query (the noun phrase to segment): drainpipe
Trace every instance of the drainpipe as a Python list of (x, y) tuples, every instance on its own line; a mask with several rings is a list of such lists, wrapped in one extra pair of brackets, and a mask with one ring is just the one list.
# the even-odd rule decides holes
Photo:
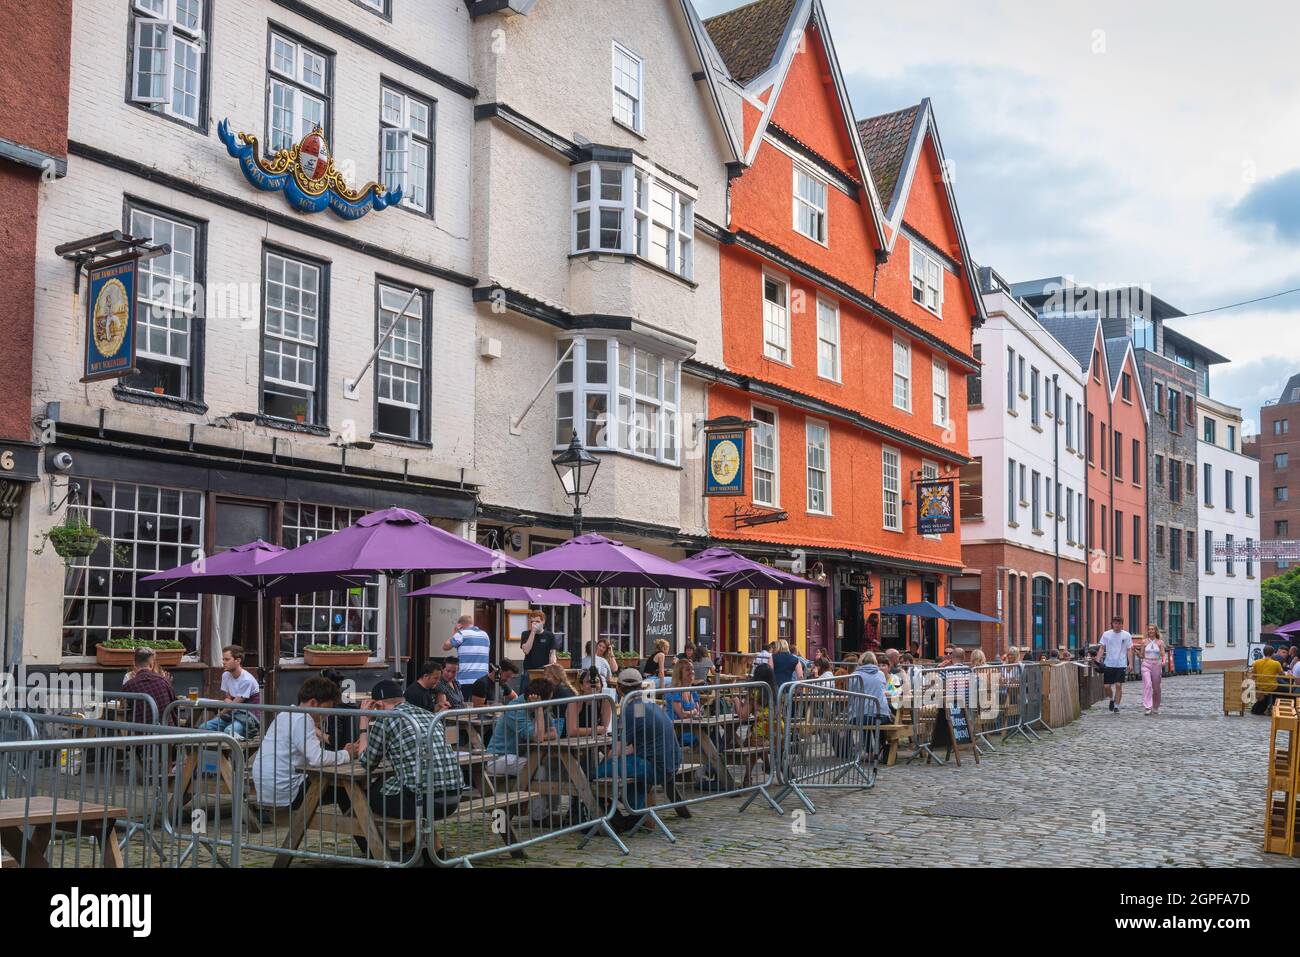
[(1060, 404), (1059, 375), (1054, 373), (1051, 382), (1053, 393), (1054, 425), (1053, 440), (1053, 490), (1055, 498), (1053, 503), (1054, 525), (1054, 574), (1053, 589), (1055, 593), (1055, 618), (1057, 626), (1057, 640), (1060, 640), (1060, 626), (1064, 620), (1060, 604), (1062, 600), (1067, 600), (1060, 580), (1060, 527), (1062, 519), (1060, 508), (1063, 500), (1059, 487), (1060, 468), (1059, 457), (1060, 436), (1059, 431), (1062, 425), (1060, 413)]

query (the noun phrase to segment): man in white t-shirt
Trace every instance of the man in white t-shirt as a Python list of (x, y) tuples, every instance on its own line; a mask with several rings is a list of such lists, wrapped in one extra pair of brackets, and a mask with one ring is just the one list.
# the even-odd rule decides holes
[[(221, 690), (224, 700), (233, 704), (248, 703), (260, 703), (260, 686), (256, 678), (242, 667), (243, 649), (236, 644), (223, 648), (223, 673), (221, 681)], [(230, 730), (235, 736), (246, 737), (257, 729), (257, 718), (249, 712), (231, 708), (220, 711), (217, 716), (203, 724), (204, 730), (221, 731)]]
[(1118, 713), (1122, 695), (1123, 684), (1130, 669), (1133, 644), (1131, 634), (1122, 628), (1122, 619), (1119, 615), (1111, 618), (1111, 628), (1101, 635), (1099, 648), (1096, 657), (1097, 662), (1103, 666), (1104, 681), (1110, 700), (1107, 708), (1113, 713)]
[[(253, 762), (251, 774), (259, 806), (272, 808), (299, 807), (305, 794), (306, 770), (348, 764), (361, 749), (361, 742), (348, 743), (342, 750), (334, 751), (323, 748), (314, 715), (301, 711), (283, 711), (269, 724)], [(306, 679), (298, 694), (298, 706), (308, 708), (337, 708), (342, 692), (334, 682), (319, 676)], [(327, 787), (331, 794), (322, 804), (338, 803), (346, 811), (350, 805), (347, 795), (331, 785), (335, 783), (332, 779)]]

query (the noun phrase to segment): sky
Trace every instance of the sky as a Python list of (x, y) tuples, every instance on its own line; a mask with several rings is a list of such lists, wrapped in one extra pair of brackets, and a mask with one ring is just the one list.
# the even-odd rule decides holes
[[(1300, 7), (1274, 0), (1256, 0), (1240, 6), (1216, 0), (929, 0), (922, 16), (915, 5), (864, 0), (822, 0), (856, 115), (861, 119), (931, 98), (972, 256), (1013, 282), (1062, 274), (1089, 285), (1139, 284), (1190, 316), (1168, 325), (1233, 361), (1210, 372), (1210, 395), (1242, 409), (1251, 434), (1261, 401), (1278, 396), (1289, 374), (1300, 371), (1300, 293), (1202, 316), (1192, 313), (1300, 287), (1300, 75), (1293, 46), (1300, 23)], [(740, 0), (693, 0), (704, 18), (741, 5)]]

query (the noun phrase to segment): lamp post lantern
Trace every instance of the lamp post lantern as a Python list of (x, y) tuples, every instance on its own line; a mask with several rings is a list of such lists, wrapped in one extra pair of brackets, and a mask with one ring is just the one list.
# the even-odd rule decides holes
[(590, 490), (600, 463), (599, 459), (584, 448), (576, 430), (574, 430), (572, 439), (568, 447), (553, 457), (552, 464), (567, 498), (572, 498), (574, 503), (574, 537), (582, 535), (582, 499), (590, 494)]

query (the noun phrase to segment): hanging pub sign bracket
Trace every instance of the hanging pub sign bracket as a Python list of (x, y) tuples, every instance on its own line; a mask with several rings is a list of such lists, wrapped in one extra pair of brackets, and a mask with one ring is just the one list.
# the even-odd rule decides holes
[(86, 272), (88, 291), (84, 318), (85, 345), (82, 383), (118, 378), (135, 372), (138, 268), (140, 262), (170, 254), (172, 248), (167, 244), (154, 245), (146, 238), (131, 236), (117, 230), (56, 246), (55, 254), (74, 263), (74, 315), (78, 312), (82, 270)]
[(749, 506), (741, 506), (737, 505), (733, 509), (730, 516), (733, 521), (733, 527), (737, 529), (781, 522), (788, 520), (788, 512), (781, 510), (763, 510)]

